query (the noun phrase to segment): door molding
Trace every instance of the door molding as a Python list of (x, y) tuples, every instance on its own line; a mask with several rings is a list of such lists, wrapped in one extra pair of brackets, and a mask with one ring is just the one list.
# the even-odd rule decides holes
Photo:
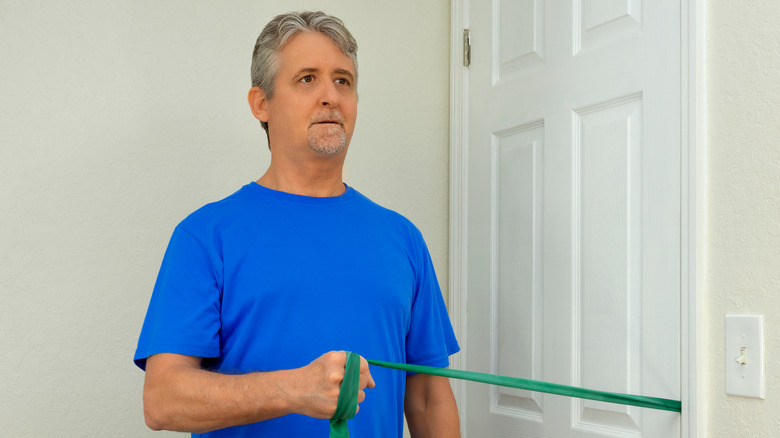
[[(682, 401), (681, 436), (687, 438), (706, 436), (706, 390), (704, 373), (698, 372), (705, 356), (702, 340), (704, 318), (702, 290), (704, 242), (704, 168), (706, 132), (705, 119), (705, 49), (706, 27), (705, 0), (681, 0), (681, 181), (681, 268), (680, 343), (681, 373), (680, 392)], [(469, 347), (466, 343), (467, 261), (465, 243), (467, 239), (467, 197), (468, 169), (465, 160), (468, 155), (468, 68), (463, 66), (463, 29), (469, 28), (469, 15), (470, 0), (451, 0), (450, 77), (450, 152), (449, 269), (449, 310), (455, 332), (463, 351)], [(462, 381), (454, 380), (452, 384), (459, 408), (461, 418), (465, 418), (465, 393)], [(457, 369), (466, 369), (465, 354), (461, 353), (452, 358), (452, 366)], [(465, 421), (461, 421), (461, 433), (465, 438)]]
[(681, 156), (681, 264), (681, 360), (682, 438), (706, 437), (706, 397), (705, 374), (696, 372), (705, 365), (704, 360), (705, 356), (703, 340), (704, 327), (703, 284), (704, 238), (704, 218), (706, 122), (706, 61), (705, 57), (706, 27), (706, 0), (682, 0), (681, 5), (681, 105), (681, 143), (682, 147)]
[[(466, 265), (467, 220), (466, 199), (468, 179), (467, 168), (464, 158), (468, 156), (468, 69), (464, 64), (463, 30), (469, 27), (468, 12), (469, 0), (451, 0), (450, 81), (450, 126), (449, 249), (448, 308), (454, 331), (462, 350), (466, 352), (466, 296), (467, 272)], [(463, 381), (453, 379), (451, 383), (458, 404), (459, 416), (464, 419), (465, 393)], [(461, 353), (453, 356), (451, 364), (454, 369), (465, 369), (465, 354)], [(460, 421), (461, 436), (465, 437), (465, 422)]]

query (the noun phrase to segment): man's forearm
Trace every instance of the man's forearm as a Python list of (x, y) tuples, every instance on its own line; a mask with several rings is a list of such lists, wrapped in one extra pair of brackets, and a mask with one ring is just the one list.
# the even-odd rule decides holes
[[(203, 432), (233, 426), (253, 423), (294, 413), (325, 419), (332, 416), (336, 408), (347, 355), (343, 352), (327, 352), (306, 366), (297, 369), (239, 375), (228, 375), (202, 370), (200, 358), (165, 353), (152, 356), (147, 359), (144, 389), (144, 413), (148, 427), (157, 430), (169, 430), (189, 432)], [(366, 359), (361, 358), (358, 402), (362, 402), (365, 397), (364, 389), (374, 387)]]
[(407, 380), (405, 404), (405, 412), (410, 433), (413, 438), (456, 438), (460, 436), (457, 406), (447, 379), (443, 377), (418, 374), (408, 376)]
[[(289, 387), (294, 380), (294, 371), (281, 371), (266, 373), (254, 373), (242, 375), (225, 375), (207, 371), (180, 363), (167, 364), (164, 357), (151, 357), (150, 361), (163, 361), (163, 363), (152, 364), (152, 371), (148, 372), (144, 387), (144, 412), (147, 424), (152, 429), (191, 432), (203, 432), (236, 425), (247, 424), (288, 414), (295, 411), (294, 400)], [(164, 366), (154, 370), (159, 364)]]
[(439, 405), (433, 404), (425, 412), (418, 415), (407, 415), (407, 423), (412, 438), (456, 438), (460, 437), (459, 424), (457, 409), (454, 405)]

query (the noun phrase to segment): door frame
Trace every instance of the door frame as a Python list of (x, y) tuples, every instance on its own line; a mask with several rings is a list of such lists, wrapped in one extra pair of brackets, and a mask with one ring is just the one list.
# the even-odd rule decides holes
[[(704, 176), (706, 130), (705, 119), (705, 62), (706, 0), (681, 0), (681, 12), (681, 248), (680, 356), (681, 360), (680, 389), (682, 403), (681, 438), (694, 438), (706, 435), (706, 390), (704, 373), (697, 372), (704, 364), (703, 326), (704, 322), (703, 305), (704, 218), (705, 185)], [(467, 262), (467, 205), (468, 167), (465, 161), (468, 156), (468, 67), (463, 65), (464, 52), (463, 29), (468, 29), (470, 0), (450, 0), (451, 29), (450, 50), (450, 142), (449, 287), (448, 304), (453, 326), (463, 351), (468, 349), (466, 342)], [(461, 433), (465, 438), (465, 396), (464, 383), (453, 379), (452, 384), (461, 415)], [(454, 356), (451, 365), (456, 369), (464, 369), (465, 353)]]

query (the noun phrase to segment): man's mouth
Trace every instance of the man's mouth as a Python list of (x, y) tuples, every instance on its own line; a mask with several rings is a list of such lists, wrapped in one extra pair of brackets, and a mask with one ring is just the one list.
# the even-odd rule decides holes
[[(315, 125), (319, 124), (324, 125), (335, 125), (342, 126), (343, 124), (341, 117), (333, 113), (328, 114), (322, 114), (318, 117), (314, 117), (312, 121), (311, 125)], [(333, 116), (331, 117), (325, 117), (327, 116)]]

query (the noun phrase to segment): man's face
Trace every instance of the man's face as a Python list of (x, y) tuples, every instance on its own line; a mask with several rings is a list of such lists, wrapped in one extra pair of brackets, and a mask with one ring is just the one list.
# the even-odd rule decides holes
[(266, 101), (267, 116), (272, 150), (284, 153), (330, 155), (345, 153), (354, 129), (357, 113), (356, 71), (351, 58), (345, 54), (324, 34), (313, 32), (301, 32), (287, 42), (278, 55), (279, 69), (276, 77), (273, 97)]

